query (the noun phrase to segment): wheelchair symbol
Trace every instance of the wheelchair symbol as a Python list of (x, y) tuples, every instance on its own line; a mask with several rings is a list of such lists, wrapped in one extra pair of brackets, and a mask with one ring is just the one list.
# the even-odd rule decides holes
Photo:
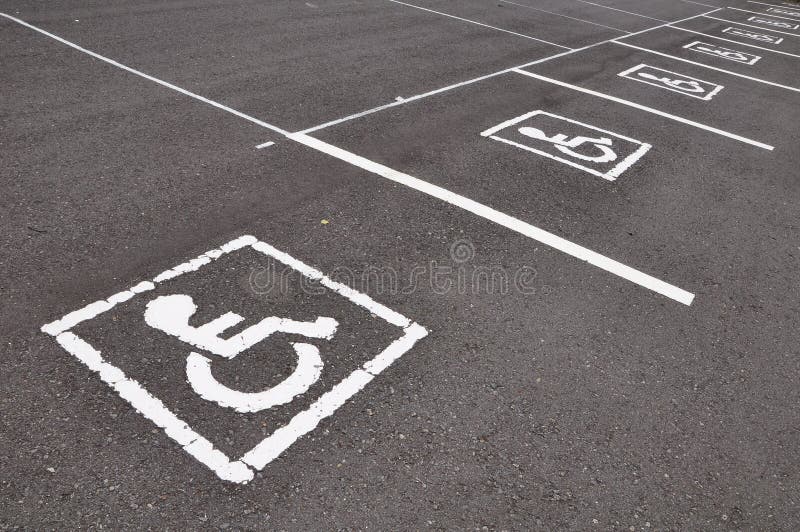
[[(290, 333), (316, 339), (330, 339), (336, 331), (339, 322), (329, 317), (320, 317), (310, 323), (275, 317), (268, 317), (226, 339), (219, 337), (223, 332), (242, 322), (244, 318), (236, 313), (228, 312), (198, 327), (191, 326), (188, 322), (198, 309), (191, 296), (180, 294), (157, 297), (148, 303), (144, 316), (145, 321), (148, 325), (195, 347), (227, 359), (232, 359), (275, 333)], [(194, 351), (188, 354), (186, 368), (187, 380), (195, 392), (205, 399), (240, 412), (253, 413), (291, 402), (295, 397), (304, 393), (319, 379), (323, 366), (318, 347), (302, 342), (290, 342), (297, 356), (297, 365), (291, 375), (275, 386), (259, 392), (243, 392), (228, 387), (218, 381), (211, 372), (211, 359)]]
[[(528, 137), (552, 143), (556, 149), (569, 156), (575, 158), (585, 161), (589, 161), (597, 163), (605, 163), (613, 161), (617, 159), (617, 154), (609, 147), (613, 143), (611, 139), (607, 137), (601, 137), (597, 138), (581, 136), (577, 136), (571, 139), (567, 135), (559, 133), (549, 138), (542, 130), (532, 127), (522, 127), (518, 129), (519, 133)], [(600, 151), (601, 155), (587, 155), (574, 150), (584, 144), (586, 144)]]

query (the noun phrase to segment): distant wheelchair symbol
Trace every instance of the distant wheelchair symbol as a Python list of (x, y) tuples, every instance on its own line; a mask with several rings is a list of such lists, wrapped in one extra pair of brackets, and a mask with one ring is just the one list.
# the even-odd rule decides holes
[[(144, 316), (147, 324), (198, 348), (230, 360), (275, 333), (289, 333), (317, 339), (331, 339), (339, 324), (332, 318), (320, 317), (312, 322), (303, 322), (275, 317), (268, 317), (226, 339), (220, 338), (221, 334), (244, 320), (239, 314), (228, 312), (199, 327), (189, 325), (189, 320), (198, 309), (191, 296), (180, 294), (159, 297), (148, 303)], [(318, 347), (308, 343), (292, 342), (292, 346), (297, 356), (297, 366), (291, 375), (275, 386), (260, 392), (243, 392), (229, 388), (215, 379), (211, 371), (211, 359), (195, 352), (188, 354), (186, 368), (187, 380), (195, 392), (205, 399), (240, 412), (256, 412), (291, 402), (295, 397), (306, 392), (320, 377), (323, 366)]]
[[(580, 160), (598, 163), (605, 163), (613, 161), (617, 159), (617, 154), (609, 147), (613, 143), (611, 139), (606, 137), (595, 138), (591, 137), (577, 136), (570, 140), (568, 136), (560, 133), (553, 136), (549, 137), (540, 129), (532, 127), (521, 127), (518, 131), (523, 135), (536, 139), (552, 143), (556, 149), (569, 156)], [(589, 155), (573, 150), (585, 144), (600, 151), (600, 155)]]
[(695, 81), (675, 79), (671, 79), (667, 77), (661, 77), (645, 72), (641, 72), (637, 74), (643, 78), (658, 82), (660, 82), (665, 85), (682, 91), (696, 93), (705, 92), (705, 89), (701, 86), (699, 82)]

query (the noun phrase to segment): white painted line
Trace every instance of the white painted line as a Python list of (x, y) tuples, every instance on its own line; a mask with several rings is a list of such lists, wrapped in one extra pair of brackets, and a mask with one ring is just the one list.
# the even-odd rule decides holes
[[(695, 98), (706, 101), (710, 100), (724, 88), (722, 85), (717, 84), (682, 74), (655, 67), (643, 63), (619, 73), (618, 76)], [(659, 73), (668, 73), (668, 78)], [(654, 75), (652, 71), (658, 71)]]
[(783, 42), (784, 38), (773, 35), (761, 33), (755, 33), (744, 28), (729, 26), (720, 31), (722, 32), (741, 37), (777, 45)]
[(683, 1), (683, 2), (708, 7), (722, 8), (723, 6), (712, 5), (699, 2), (692, 0), (680, 0)]
[(572, 48), (548, 41), (531, 36), (515, 32), (483, 23), (442, 12), (430, 9), (398, 0), (386, 0), (394, 3), (447, 17), (480, 26), (492, 29), (520, 37), (540, 42), (561, 48), (571, 50)]
[(584, 23), (620, 32), (625, 33), (631, 33), (628, 31), (587, 20), (564, 15), (560, 13), (549, 11), (528, 5), (515, 2), (508, 0), (499, 0), (499, 1), (521, 7), (541, 12), (560, 17)]
[(782, 55), (785, 55), (793, 57), (800, 58), (800, 55), (764, 47), (739, 41), (718, 36), (704, 33), (676, 26), (670, 26), (671, 28), (686, 32), (704, 36), (737, 44)]
[(620, 41), (613, 39), (612, 43), (635, 49), (648, 53), (683, 62), (711, 70), (720, 72), (752, 81), (769, 85), (796, 92), (800, 92), (800, 88), (785, 85), (742, 74), (732, 71), (693, 61), (680, 57), (671, 55), (661, 52)]
[(524, 68), (566, 56), (609, 43), (615, 42), (615, 39), (628, 38), (667, 26), (673, 23), (679, 23), (719, 11), (721, 9), (715, 9), (705, 13), (662, 24), (632, 33), (625, 36), (606, 40), (579, 48), (566, 51), (482, 76), (461, 82), (428, 92), (405, 98), (400, 101), (395, 101), (344, 117), (302, 130), (298, 132), (306, 134), (356, 119), (381, 111), (461, 87), (512, 72), (516, 68)]
[(615, 11), (622, 12), (627, 14), (661, 22), (669, 22), (664, 20), (652, 17), (638, 13), (631, 12), (601, 4), (593, 2), (586, 0), (576, 0), (576, 1), (591, 5)]
[[(330, 416), (348, 400), (428, 334), (427, 330), (407, 318), (347, 286), (332, 280), (313, 268), (263, 242), (246, 235), (166, 271), (179, 273), (171, 276), (158, 275), (152, 282), (141, 283), (130, 289), (93, 304), (42, 327), (42, 331), (53, 336), (62, 347), (94, 372), (136, 410), (159, 427), (187, 452), (214, 472), (223, 480), (244, 484), (255, 478), (253, 469), (260, 470), (282, 453), (298, 439), (312, 430), (325, 418)], [(68, 329), (111, 309), (116, 304), (131, 299), (136, 294), (152, 290), (158, 279), (168, 280), (198, 268), (245, 246), (282, 263), (308, 278), (316, 280), (356, 305), (402, 329), (402, 335), (319, 398), (307, 409), (294, 416), (288, 423), (264, 439), (238, 460), (231, 459), (190, 427), (136, 381), (128, 378), (123, 371), (104, 360), (100, 352)], [(201, 395), (211, 393), (211, 399), (220, 404), (227, 402), (237, 406), (246, 405), (236, 410), (247, 412), (258, 410), (244, 404), (251, 398), (229, 389), (216, 389), (217, 381), (212, 381), (211, 387), (200, 390)], [(293, 390), (278, 390), (280, 397), (259, 397), (262, 402), (279, 404), (305, 383), (290, 382), (287, 386)], [(301, 344), (300, 353), (309, 356), (313, 365), (318, 360), (310, 346)], [(315, 376), (314, 368), (302, 367), (312, 374), (300, 376), (306, 380)], [(326, 322), (318, 336), (326, 334), (331, 324)], [(194, 385), (210, 375), (203, 374), (201, 366), (200, 379), (194, 379)], [(172, 317), (167, 313), (160, 317), (168, 322)], [(189, 363), (203, 364), (190, 356)], [(227, 323), (231, 324), (231, 317), (223, 315)]]
[(742, 12), (751, 13), (762, 16), (780, 19), (793, 21), (794, 22), (798, 20), (793, 18), (788, 17), (784, 17), (767, 13), (762, 12), (758, 12), (744, 9), (731, 7), (726, 8), (729, 9)]
[(182, 88), (144, 73), (82, 47), (58, 36), (30, 24), (22, 20), (4, 13), (0, 12), (1, 16), (49, 37), (66, 45), (100, 60), (131, 73), (205, 103), (228, 112), (253, 123), (284, 135), (288, 132), (278, 127), (245, 114), (215, 101), (211, 100)]
[(773, 33), (778, 33), (784, 35), (788, 35), (796, 37), (800, 37), (800, 34), (782, 31), (771, 28), (766, 28), (763, 26), (757, 26), (752, 24), (748, 24), (740, 21), (734, 21), (722, 18), (710, 16), (711, 15), (704, 15), (704, 18), (707, 18), (730, 23), (740, 25), (758, 29), (763, 31), (767, 29)]
[(433, 184), (395, 170), (302, 133), (290, 134), (291, 139), (343, 161), (390, 180), (416, 190), (465, 210), (593, 265), (613, 274), (689, 306), (695, 296), (691, 293), (564, 239), (537, 227), (470, 199)]
[(653, 114), (707, 131), (760, 148), (767, 150), (774, 150), (773, 146), (697, 122), (652, 108), (596, 91), (543, 76), (519, 69), (513, 70), (520, 74), (587, 94), (611, 101)]
[(276, 143), (274, 142), (270, 141), (256, 146), (255, 148), (260, 150), (261, 149), (269, 147), (274, 145)]
[(747, 65), (753, 65), (763, 57), (739, 51), (700, 41), (694, 41), (683, 46), (682, 48), (709, 55), (719, 58)]

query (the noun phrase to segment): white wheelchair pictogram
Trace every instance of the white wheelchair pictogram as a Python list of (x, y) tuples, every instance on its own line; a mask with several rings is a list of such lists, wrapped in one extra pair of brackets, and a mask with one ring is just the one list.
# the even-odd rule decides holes
[[(549, 138), (541, 129), (533, 127), (521, 127), (517, 130), (521, 134), (531, 138), (552, 143), (556, 149), (569, 156), (580, 160), (598, 163), (605, 163), (614, 161), (618, 158), (616, 152), (609, 147), (613, 144), (612, 138), (604, 137), (593, 138), (595, 137), (576, 136), (571, 139), (565, 134), (559, 133)], [(588, 155), (574, 150), (583, 145), (587, 145), (601, 152), (599, 155)]]
[(669, 87), (682, 91), (694, 93), (700, 93), (705, 92), (705, 88), (697, 81), (690, 80), (672, 79), (668, 77), (660, 77), (647, 72), (640, 72), (638, 75), (642, 78), (661, 83)]
[[(226, 339), (219, 337), (227, 330), (243, 321), (244, 317), (232, 312), (228, 312), (203, 325), (196, 327), (189, 325), (189, 320), (198, 309), (190, 295), (174, 294), (159, 297), (148, 303), (144, 316), (147, 324), (197, 348), (230, 360), (276, 333), (289, 333), (315, 339), (330, 339), (336, 331), (339, 322), (329, 317), (319, 317), (314, 321), (306, 322), (274, 317), (268, 317)], [(212, 359), (193, 351), (188, 355), (186, 367), (187, 379), (193, 390), (205, 399), (240, 412), (257, 412), (290, 402), (296, 397), (306, 392), (320, 377), (323, 365), (318, 348), (314, 345), (302, 342), (290, 342), (297, 356), (297, 365), (291, 375), (277, 385), (259, 392), (244, 392), (227, 387), (216, 379), (211, 372)]]

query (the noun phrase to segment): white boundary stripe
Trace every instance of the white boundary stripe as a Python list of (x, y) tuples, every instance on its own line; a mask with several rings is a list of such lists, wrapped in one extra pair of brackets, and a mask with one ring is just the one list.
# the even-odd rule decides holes
[(612, 43), (624, 46), (667, 58), (683, 62), (708, 69), (713, 70), (752, 81), (769, 85), (796, 92), (800, 92), (800, 88), (784, 85), (766, 80), (761, 79), (701, 63), (690, 60), (677, 56), (670, 55), (665, 53), (631, 44), (613, 39)]
[(499, 1), (513, 5), (548, 14), (555, 16), (572, 20), (608, 29), (628, 34), (629, 31), (613, 27), (587, 20), (573, 17), (527, 5), (514, 2), (510, 0), (499, 0)]
[[(141, 283), (127, 290), (68, 314), (63, 318), (42, 327), (42, 331), (53, 336), (62, 347), (94, 372), (140, 413), (159, 427), (186, 451), (217, 474), (221, 479), (237, 483), (246, 483), (253, 479), (255, 473), (249, 467), (259, 470), (281, 454), (299, 438), (312, 430), (325, 418), (331, 415), (348, 400), (428, 334), (426, 329), (369, 297), (327, 277), (317, 270), (263, 242), (252, 236), (245, 235), (158, 275), (150, 282)], [(124, 372), (104, 360), (99, 351), (67, 329), (91, 319), (140, 293), (154, 289), (156, 284), (196, 270), (226, 254), (247, 246), (286, 265), (306, 277), (314, 280), (376, 316), (402, 329), (403, 334), (377, 355), (355, 370), (332, 389), (318, 398), (308, 409), (294, 416), (289, 423), (264, 439), (238, 460), (232, 460), (174, 414), (158, 399), (152, 395), (138, 382), (127, 377)]]
[(772, 33), (777, 33), (796, 37), (800, 37), (800, 34), (777, 30), (770, 27), (758, 26), (744, 22), (738, 21), (734, 21), (727, 19), (712, 16), (708, 15), (703, 15), (703, 17), (729, 23), (758, 29), (764, 31), (768, 31)]
[(264, 143), (263, 143), (256, 146), (255, 148), (260, 150), (261, 149), (269, 147), (275, 144), (275, 142), (269, 141)]
[(520, 65), (461, 82), (428, 92), (405, 98), (400, 101), (395, 101), (357, 113), (302, 130), (298, 132), (306, 134), (381, 111), (451, 90), (457, 88), (512, 72), (516, 68), (524, 68), (583, 51), (605, 44), (614, 42), (618, 39), (628, 38), (673, 24), (682, 22), (707, 15), (722, 10), (718, 8), (707, 12), (675, 21), (662, 24), (623, 36), (606, 40), (575, 49), (542, 58)]
[(4, 17), (17, 23), (49, 37), (75, 49), (114, 66), (141, 77), (200, 101), (228, 112), (246, 120), (281, 134), (287, 134), (288, 132), (278, 127), (250, 116), (224, 105), (177, 86), (132, 68), (73, 43), (10, 15), (0, 12), (0, 16)]
[(756, 14), (766, 18), (772, 18), (786, 20), (794, 22), (800, 22), (797, 18), (783, 17), (778, 15), (774, 15), (770, 13), (760, 12), (749, 10), (731, 7), (727, 7), (727, 9)]
[(519, 69), (515, 69), (514, 72), (546, 82), (588, 94), (611, 101), (666, 118), (688, 125), (714, 133), (757, 147), (767, 150), (774, 150), (773, 146), (732, 133), (709, 126), (681, 117), (613, 96), (588, 89)]
[(487, 206), (438, 186), (390, 168), (302, 133), (290, 134), (291, 139), (372, 173), (416, 190), (465, 210), (593, 265), (606, 271), (686, 305), (690, 305), (694, 298), (693, 294), (560, 237)]
[(793, 57), (800, 58), (800, 55), (764, 47), (747, 43), (710, 34), (700, 32), (676, 26), (670, 26), (670, 28), (711, 38), (721, 40), (738, 44), (774, 53)]
[(434, 10), (397, 0), (387, 0), (387, 1), (406, 6), (432, 13), (469, 23), (499, 31), (520, 37), (525, 38), (546, 44), (569, 50), (573, 49), (572, 48), (545, 40), (493, 26), (483, 23), (460, 17), (450, 14)]
[(692, 4), (699, 5), (707, 7), (711, 7), (722, 8), (722, 6), (717, 6), (703, 3), (692, 0), (680, 0), (684, 2)]
[(664, 20), (633, 12), (627, 11), (620, 9), (597, 3), (586, 0), (576, 0), (576, 1), (595, 6), (636, 16), (649, 19), (654, 20), (661, 22), (669, 22)]

